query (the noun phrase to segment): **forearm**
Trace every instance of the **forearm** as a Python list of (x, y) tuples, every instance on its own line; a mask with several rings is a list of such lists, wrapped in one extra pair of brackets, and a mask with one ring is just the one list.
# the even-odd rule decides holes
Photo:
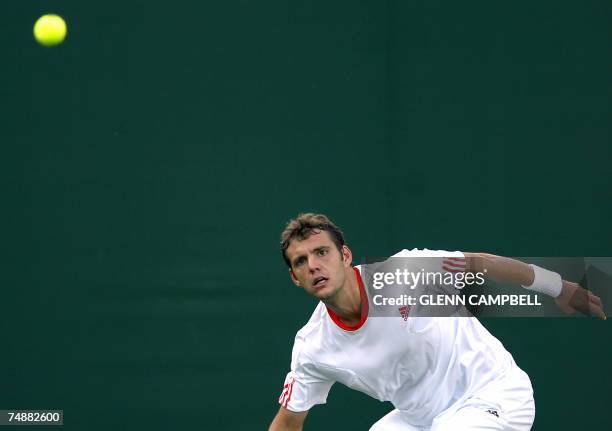
[(301, 431), (303, 428), (303, 424), (305, 419), (308, 412), (292, 412), (282, 407), (281, 407), (278, 412), (271, 424), (268, 431)]
[(532, 267), (525, 263), (511, 258), (483, 253), (465, 253), (467, 270), (470, 272), (480, 272), (484, 273), (486, 277), (496, 282), (516, 284), (527, 286), (532, 284), (534, 280), (534, 271)]
[(268, 431), (302, 431), (304, 424), (293, 421), (289, 421), (281, 418), (277, 415), (272, 422), (270, 426)]
[(606, 317), (603, 304), (599, 297), (583, 288), (579, 284), (564, 280), (556, 273), (537, 267), (535, 272), (532, 266), (514, 259), (483, 253), (464, 253), (466, 260), (466, 270), (473, 273), (478, 272), (484, 273), (486, 278), (491, 278), (494, 282), (518, 284), (530, 290), (544, 293), (555, 298), (557, 304), (566, 314), (572, 314), (578, 311), (588, 315), (596, 316), (606, 321)]

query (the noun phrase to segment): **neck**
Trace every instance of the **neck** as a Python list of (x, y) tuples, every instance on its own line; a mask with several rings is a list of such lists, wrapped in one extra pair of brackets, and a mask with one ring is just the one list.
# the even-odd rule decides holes
[(362, 308), (359, 284), (353, 267), (346, 268), (346, 275), (344, 284), (334, 297), (324, 301), (325, 305), (334, 311), (335, 314), (346, 324), (350, 326), (354, 326), (360, 321)]

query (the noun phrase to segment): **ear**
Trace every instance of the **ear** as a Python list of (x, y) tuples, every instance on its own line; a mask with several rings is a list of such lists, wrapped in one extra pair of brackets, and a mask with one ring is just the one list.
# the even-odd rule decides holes
[(300, 286), (301, 287), (299, 280), (295, 277), (295, 274), (294, 274), (292, 269), (290, 267), (289, 271), (290, 277), (292, 281), (296, 286)]
[(343, 262), (345, 267), (350, 267), (352, 263), (352, 253), (349, 247), (345, 245), (344, 245), (342, 249), (342, 256)]

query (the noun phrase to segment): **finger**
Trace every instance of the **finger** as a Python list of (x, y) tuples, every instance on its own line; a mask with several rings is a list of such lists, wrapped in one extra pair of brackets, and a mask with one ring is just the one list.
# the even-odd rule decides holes
[(594, 316), (598, 317), (603, 320), (606, 320), (607, 318), (601, 306), (600, 306), (594, 302), (590, 302), (590, 309), (589, 311), (592, 316)]
[(600, 307), (602, 310), (603, 308), (603, 304), (600, 298), (596, 295), (589, 291), (589, 298), (590, 302), (594, 303)]
[(601, 300), (598, 296), (594, 294), (590, 291), (588, 291), (588, 296), (590, 304), (590, 314), (598, 317), (602, 319), (606, 321), (607, 317), (605, 314), (603, 304)]

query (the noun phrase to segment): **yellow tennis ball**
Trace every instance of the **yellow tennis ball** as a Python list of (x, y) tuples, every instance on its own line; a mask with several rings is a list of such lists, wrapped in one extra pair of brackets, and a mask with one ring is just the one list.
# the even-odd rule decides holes
[(35, 39), (42, 45), (47, 46), (54, 46), (60, 44), (65, 39), (67, 31), (66, 23), (60, 16), (53, 14), (47, 14), (40, 17), (36, 22), (33, 30)]

